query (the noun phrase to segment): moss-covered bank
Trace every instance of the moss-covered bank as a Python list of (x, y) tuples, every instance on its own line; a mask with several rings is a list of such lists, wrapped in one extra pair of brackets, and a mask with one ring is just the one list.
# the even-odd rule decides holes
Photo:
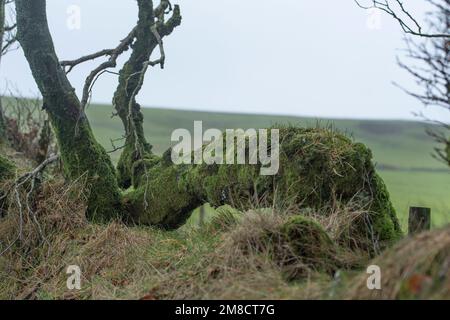
[(339, 205), (352, 204), (370, 213), (353, 228), (365, 238), (369, 237), (381, 246), (401, 237), (401, 229), (384, 183), (376, 172), (372, 159), (372, 152), (361, 143), (355, 143), (350, 139), (332, 130), (319, 128), (309, 129), (294, 127), (282, 127), (280, 131), (280, 169), (277, 175), (271, 176), (260, 175), (260, 165), (184, 165), (176, 166), (170, 163), (170, 150), (161, 158), (153, 158), (147, 162), (148, 170), (135, 170), (134, 179), (134, 190), (127, 193), (125, 198), (132, 217), (137, 217), (139, 222), (173, 227), (181, 225), (189, 215), (191, 209), (201, 203), (208, 202), (217, 207), (227, 204), (240, 210), (246, 210), (253, 207), (275, 206), (281, 208), (296, 206), (299, 210), (310, 207), (324, 212), (323, 208), (333, 208)]

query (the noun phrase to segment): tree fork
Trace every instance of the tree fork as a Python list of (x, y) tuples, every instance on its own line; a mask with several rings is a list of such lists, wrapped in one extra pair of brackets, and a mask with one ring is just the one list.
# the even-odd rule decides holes
[[(152, 146), (147, 141), (144, 134), (143, 123), (143, 116), (140, 105), (136, 101), (136, 97), (143, 85), (144, 77), (149, 65), (154, 66), (158, 64), (163, 68), (165, 59), (164, 52), (162, 45), (162, 37), (169, 35), (181, 22), (180, 6), (175, 6), (171, 17), (168, 21), (164, 21), (165, 12), (172, 9), (169, 1), (161, 1), (160, 5), (154, 9), (152, 0), (138, 0), (139, 16), (135, 34), (136, 39), (132, 46), (133, 50), (131, 56), (119, 73), (119, 84), (114, 95), (113, 104), (125, 128), (125, 147), (120, 157), (117, 168), (118, 170), (118, 181), (120, 186), (126, 188), (132, 184), (132, 167), (136, 162), (152, 155)], [(148, 61), (157, 46), (161, 48), (161, 58), (154, 62)]]

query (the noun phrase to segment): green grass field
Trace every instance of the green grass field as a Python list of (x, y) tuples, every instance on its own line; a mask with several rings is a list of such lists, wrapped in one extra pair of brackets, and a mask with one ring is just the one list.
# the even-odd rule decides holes
[[(263, 128), (280, 123), (287, 123), (304, 126), (331, 125), (353, 137), (357, 141), (365, 143), (372, 149), (376, 163), (382, 176), (387, 184), (403, 227), (406, 228), (409, 206), (425, 206), (432, 207), (433, 223), (435, 227), (450, 223), (450, 170), (443, 164), (431, 157), (434, 145), (432, 141), (425, 133), (425, 124), (418, 122), (400, 121), (341, 120), (301, 118), (290, 116), (254, 115), (199, 112), (149, 108), (144, 108), (144, 114), (146, 134), (149, 141), (154, 147), (155, 153), (161, 153), (171, 145), (170, 137), (173, 130), (179, 128), (185, 128), (193, 132), (193, 121), (202, 119), (204, 128), (217, 128), (222, 129), (231, 128)], [(88, 115), (97, 138), (108, 150), (112, 150), (111, 139), (119, 139), (123, 134), (123, 129), (118, 117), (111, 118), (112, 110), (110, 106), (94, 105), (88, 108)], [(112, 153), (113, 160), (117, 160), (119, 153)], [(121, 145), (119, 140), (116, 145)]]

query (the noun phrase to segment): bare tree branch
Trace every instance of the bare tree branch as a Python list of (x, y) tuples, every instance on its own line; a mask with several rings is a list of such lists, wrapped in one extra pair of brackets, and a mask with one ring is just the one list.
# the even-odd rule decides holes
[(69, 68), (66, 72), (66, 73), (70, 73), (74, 67), (85, 62), (99, 58), (105, 56), (110, 56), (114, 53), (115, 49), (105, 49), (98, 52), (81, 57), (75, 60), (71, 60), (61, 61), (60, 63), (62, 67), (69, 67)]
[(60, 61), (61, 66), (70, 68), (65, 73), (69, 73), (73, 68), (82, 63), (99, 58), (105, 56), (109, 56), (108, 60), (102, 63), (91, 72), (87, 78), (84, 85), (82, 98), (81, 103), (82, 109), (84, 110), (89, 100), (92, 90), (92, 85), (104, 71), (110, 68), (113, 68), (117, 66), (117, 60), (120, 55), (129, 49), (130, 45), (133, 43), (135, 36), (136, 26), (120, 43), (116, 48), (112, 49), (105, 49), (95, 53), (88, 55), (82, 57), (75, 60), (67, 61)]
[(16, 33), (17, 26), (14, 19), (15, 15), (14, 7), (11, 5), (15, 0), (0, 0), (0, 58), (5, 55), (5, 54), (18, 48), (18, 43)]
[(390, 16), (396, 20), (399, 24), (404, 32), (411, 35), (430, 38), (450, 38), (450, 33), (448, 32), (424, 33), (421, 26), (417, 20), (406, 8), (402, 0), (370, 0), (368, 5), (363, 5), (360, 0), (354, 0), (357, 5), (361, 8), (366, 9), (377, 9), (382, 11)]
[[(449, 65), (450, 55), (450, 40), (443, 38), (427, 38), (418, 40), (417, 38), (405, 37), (406, 50), (405, 48), (406, 55), (402, 62), (399, 58), (398, 61), (399, 66), (410, 74), (415, 81), (417, 86), (412, 90), (396, 84), (395, 85), (399, 87), (405, 92), (418, 100), (426, 107), (440, 108), (445, 110), (450, 111), (450, 69)], [(450, 130), (450, 125), (442, 121), (434, 119), (430, 119), (422, 114), (418, 115), (428, 122), (435, 124), (435, 127), (427, 130), (427, 133), (441, 146), (436, 148), (434, 156), (439, 159), (450, 165), (450, 136), (447, 135)], [(428, 15), (427, 23), (430, 30), (435, 31), (437, 35), (440, 32), (448, 33), (450, 30), (450, 0), (428, 0), (433, 9)], [(441, 130), (435, 128), (440, 126)]]

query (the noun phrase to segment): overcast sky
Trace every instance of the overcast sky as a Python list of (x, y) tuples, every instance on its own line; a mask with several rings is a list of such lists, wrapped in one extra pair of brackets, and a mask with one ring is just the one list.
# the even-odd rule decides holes
[[(353, 0), (189, 0), (178, 0), (183, 14), (183, 23), (165, 42), (167, 61), (165, 70), (154, 69), (149, 72), (138, 100), (142, 105), (163, 107), (219, 111), (284, 114), (329, 117), (413, 119), (412, 112), (424, 109), (420, 104), (392, 85), (392, 80), (408, 86), (412, 83), (410, 77), (396, 65), (396, 57), (403, 46), (402, 33), (398, 25), (387, 16), (378, 16), (357, 7)], [(71, 59), (105, 48), (112, 48), (127, 34), (137, 20), (136, 2), (131, 0), (47, 0), (50, 27), (60, 59)], [(1, 84), (4, 89), (7, 78), (26, 95), (36, 94), (37, 90), (21, 51), (16, 51), (3, 59), (1, 69)], [(110, 103), (117, 81), (114, 75), (105, 75), (96, 84), (93, 96), (93, 102)], [(79, 93), (87, 73), (101, 60), (83, 65), (70, 74), (70, 79)], [(407, 3), (420, 17), (425, 11), (424, 0), (412, 0)], [(74, 28), (70, 7), (79, 6), (81, 14), (80, 29)]]

